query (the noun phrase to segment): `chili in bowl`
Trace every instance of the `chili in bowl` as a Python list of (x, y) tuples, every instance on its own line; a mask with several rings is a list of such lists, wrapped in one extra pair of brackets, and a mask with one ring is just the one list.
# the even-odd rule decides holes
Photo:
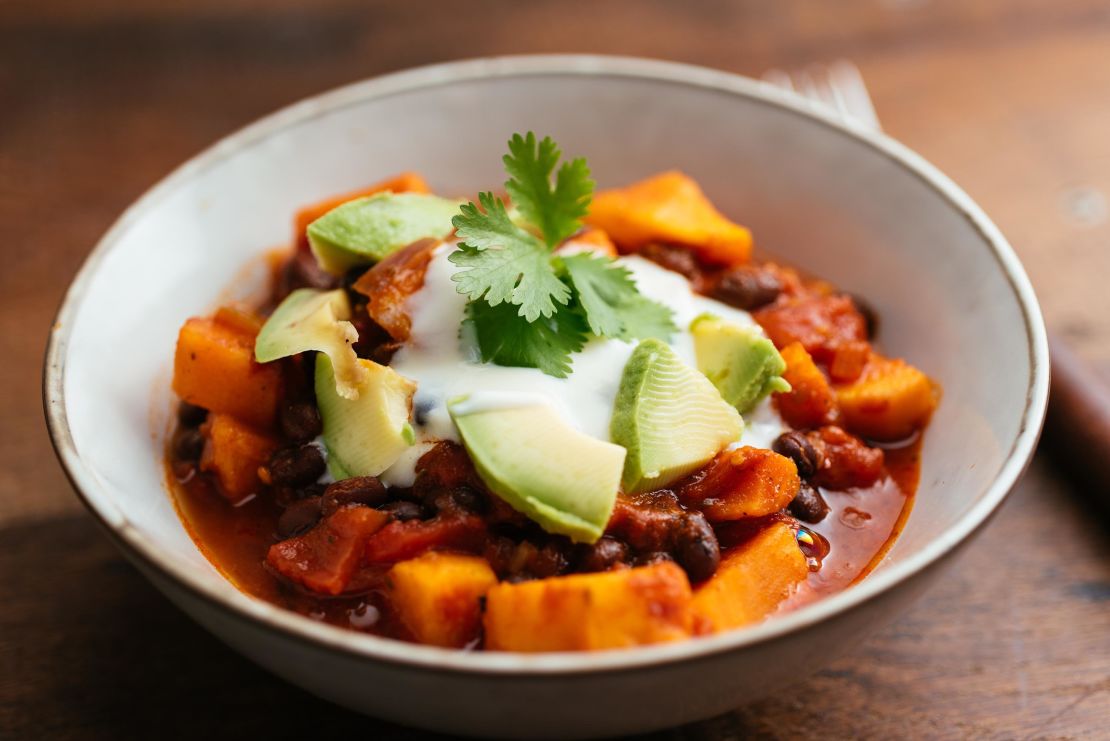
[(179, 511), (201, 550), (240, 588), (288, 609), (350, 629), (442, 647), (530, 652), (622, 648), (733, 630), (817, 599), (863, 578), (889, 546), (912, 508), (922, 436), (940, 395), (933, 381), (904, 360), (885, 357), (871, 342), (877, 318), (862, 300), (777, 263), (753, 259), (751, 232), (721, 215), (694, 180), (676, 169), (596, 194), (586, 160), (559, 161), (557, 143), (530, 133), (511, 137), (505, 157), (508, 200), (484, 191), (474, 203), (433, 195), (422, 176), (409, 172), (298, 211), (292, 250), (274, 255), (273, 289), (258, 307), (226, 307), (184, 323), (177, 340), (173, 385), (181, 400), (167, 458)]

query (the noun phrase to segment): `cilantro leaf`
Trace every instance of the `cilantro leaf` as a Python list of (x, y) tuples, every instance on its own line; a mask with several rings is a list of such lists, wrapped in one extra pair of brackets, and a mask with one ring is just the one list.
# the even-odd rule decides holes
[(580, 228), (582, 219), (586, 214), (595, 187), (584, 157), (561, 164), (552, 187), (551, 176), (561, 155), (559, 148), (549, 136), (538, 142), (533, 131), (524, 136), (515, 133), (508, 143), (509, 153), (502, 158), (509, 179), (505, 184), (507, 192), (525, 220), (541, 232), (548, 246), (553, 248)]
[(638, 293), (629, 298), (621, 304), (622, 315), (625, 320), (623, 339), (640, 339), (655, 338), (668, 343), (677, 330), (672, 310), (662, 304)]
[(572, 307), (559, 307), (553, 315), (529, 322), (505, 303), (493, 306), (484, 301), (473, 301), (467, 304), (467, 317), (464, 322), (464, 330), (473, 332), (483, 362), (492, 362), (498, 365), (520, 367), (534, 367), (552, 376), (564, 379), (571, 371), (571, 354), (580, 351), (585, 344), (587, 327), (580, 314)]
[(457, 290), (474, 302), (483, 301), (493, 307), (505, 302), (519, 307), (518, 314), (531, 323), (541, 317), (550, 317), (556, 313), (556, 303), (566, 305), (570, 298), (570, 290), (557, 276), (551, 263), (549, 251), (536, 237), (515, 224), (509, 218), (503, 202), (491, 193), (481, 193), (479, 197), (480, 209), (473, 203), (464, 204), (452, 221), (461, 240), (457, 250), (448, 257), (451, 262), (464, 268), (451, 277), (458, 284)]
[(671, 310), (639, 293), (629, 271), (609, 258), (583, 253), (563, 257), (561, 261), (574, 288), (590, 329), (595, 335), (619, 338), (623, 340), (656, 338), (666, 341), (677, 331)]
[(535, 367), (550, 375), (564, 377), (571, 372), (571, 355), (581, 350), (591, 334), (625, 340), (648, 338), (669, 339), (677, 330), (671, 310), (639, 293), (629, 271), (608, 258), (587, 254), (564, 256), (553, 254), (554, 248), (579, 229), (592, 197), (594, 185), (584, 158), (558, 164), (562, 153), (549, 136), (539, 141), (531, 131), (527, 135), (513, 134), (503, 161), (509, 178), (505, 186), (525, 226), (510, 219), (504, 202), (487, 191), (479, 194), (478, 203), (466, 203), (452, 220), (458, 237), (458, 246), (448, 259), (460, 268), (452, 277), (458, 292), (468, 298), (464, 331), (476, 346), (482, 361), (507, 366)]

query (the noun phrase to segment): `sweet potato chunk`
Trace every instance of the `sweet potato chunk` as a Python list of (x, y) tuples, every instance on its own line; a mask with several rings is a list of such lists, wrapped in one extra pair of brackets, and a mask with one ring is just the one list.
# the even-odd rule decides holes
[(688, 246), (705, 262), (717, 265), (733, 265), (744, 262), (751, 256), (752, 240), (749, 230), (730, 221), (718, 212), (694, 180), (679, 171), (668, 171), (623, 188), (603, 191), (595, 195), (587, 220), (589, 224), (605, 231), (623, 252), (635, 252), (653, 241)]
[(498, 580), (485, 559), (473, 556), (432, 552), (417, 558), (396, 564), (387, 575), (387, 584), (393, 605), (403, 623), (420, 643), (448, 647), (461, 648), (478, 637), (481, 619), (480, 599)]
[(276, 416), (281, 386), (281, 374), (278, 366), (257, 364), (254, 359), (254, 342), (258, 328), (251, 329), (248, 318), (238, 313), (222, 311), (212, 318), (193, 318), (188, 320), (179, 332), (175, 357), (173, 389), (182, 400), (217, 413), (224, 413), (264, 430), (272, 427)]
[(266, 463), (278, 445), (277, 440), (252, 428), (227, 414), (211, 413), (202, 429), (207, 439), (199, 463), (201, 470), (214, 473), (220, 486), (221, 493), (230, 500), (237, 501), (256, 492), (260, 485), (258, 474), (259, 467)]
[(776, 522), (763, 529), (749, 540), (725, 553), (716, 574), (696, 590), (692, 600), (695, 633), (702, 634), (724, 631), (759, 621), (773, 612), (808, 575), (807, 563), (790, 526), (782, 522)]
[(779, 511), (788, 505), (798, 493), (800, 480), (795, 463), (788, 458), (772, 451), (760, 448), (743, 447), (724, 451), (705, 468), (681, 486), (677, 494), (687, 503), (700, 506), (710, 522), (723, 522), (768, 515)]
[(838, 414), (835, 395), (828, 380), (799, 342), (792, 342), (780, 350), (787, 367), (782, 377), (791, 385), (791, 392), (775, 394), (774, 402), (784, 420), (794, 428), (810, 428), (832, 423)]
[(391, 178), (381, 181), (362, 189), (329, 198), (306, 207), (297, 212), (295, 219), (295, 238), (298, 244), (307, 248), (308, 244), (306, 234), (307, 226), (318, 218), (348, 201), (386, 191), (397, 193), (403, 192), (428, 193), (430, 188), (419, 174), (412, 172), (405, 172)]
[(925, 426), (938, 403), (938, 394), (932, 382), (919, 370), (899, 359), (888, 359), (873, 353), (860, 378), (853, 383), (837, 387), (836, 392), (844, 426), (850, 431), (874, 440), (889, 441), (907, 437)]
[(649, 566), (605, 572), (556, 577), (514, 584), (502, 583), (489, 590), (485, 615), (486, 645), (487, 649), (531, 652), (585, 650), (627, 647), (684, 639), (690, 635), (690, 585), (683, 570), (673, 563), (665, 562)]
[(842, 295), (811, 295), (797, 300), (773, 305), (756, 311), (753, 316), (764, 329), (777, 348), (782, 349), (794, 342), (799, 342), (817, 363), (832, 364), (841, 348), (849, 348), (852, 353), (858, 352), (859, 345), (850, 343), (867, 343), (866, 321), (849, 297)]
[(352, 286), (354, 290), (367, 296), (369, 300), (366, 309), (369, 316), (397, 342), (402, 342), (408, 339), (411, 327), (411, 320), (405, 306), (408, 297), (423, 287), (426, 272), (434, 251), (441, 242), (433, 239), (423, 239), (392, 253), (363, 274)]
[(356, 569), (361, 563), (366, 541), (388, 521), (390, 516), (384, 512), (364, 506), (350, 506), (338, 510), (306, 533), (277, 543), (270, 547), (266, 562), (276, 571), (292, 581), (314, 592), (332, 595), (341, 594), (347, 587)]

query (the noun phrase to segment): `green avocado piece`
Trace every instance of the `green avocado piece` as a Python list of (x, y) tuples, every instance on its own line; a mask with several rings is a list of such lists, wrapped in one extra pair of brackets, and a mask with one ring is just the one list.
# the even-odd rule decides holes
[(583, 434), (563, 421), (552, 407), (539, 401), (517, 406), (500, 404), (486, 405), (472, 401), (473, 397), (462, 397), (449, 402), (448, 409), (479, 475), (491, 491), (549, 532), (566, 535), (576, 542), (594, 543), (602, 535), (610, 517), (619, 488), (625, 453), (622, 447)]
[(738, 440), (743, 430), (742, 418), (734, 407), (723, 400), (719, 392), (705, 376), (684, 363), (669, 345), (657, 339), (641, 341), (625, 365), (615, 403), (610, 432), (612, 441), (627, 449), (622, 482), (625, 492), (636, 493), (662, 488), (701, 467), (727, 445)]
[(341, 275), (353, 267), (375, 263), (402, 247), (424, 238), (444, 239), (452, 230), (451, 218), (458, 213), (460, 202), (431, 195), (414, 193), (382, 193), (349, 201), (328, 212), (308, 225), (307, 234), (310, 245), (321, 267), (332, 274)]
[(704, 314), (694, 319), (690, 326), (698, 368), (718, 389), (723, 399), (743, 413), (748, 411), (759, 401), (772, 392), (790, 391), (790, 384), (781, 377), (786, 368), (785, 362), (770, 340), (752, 330), (708, 314)]
[(337, 393), (332, 363), (326, 354), (320, 353), (316, 356), (315, 383), (317, 402), (323, 424), (323, 438), (329, 457), (329, 470), (336, 479), (358, 476), (377, 476), (391, 466), (416, 440), (410, 421), (411, 406), (416, 384), (388, 367), (363, 359), (356, 361), (365, 370), (365, 380), (358, 385), (358, 399), (347, 399)]
[(260, 364), (308, 351), (318, 351), (329, 356), (335, 368), (336, 391), (348, 400), (358, 398), (358, 385), (366, 379), (366, 373), (358, 363), (353, 346), (358, 339), (357, 329), (348, 321), (351, 313), (348, 297), (342, 289), (326, 292), (306, 288), (294, 291), (278, 306), (259, 332), (255, 344), (255, 358)]

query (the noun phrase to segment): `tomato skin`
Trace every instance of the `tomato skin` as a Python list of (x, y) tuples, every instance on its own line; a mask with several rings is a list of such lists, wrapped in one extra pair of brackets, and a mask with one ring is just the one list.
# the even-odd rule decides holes
[(414, 558), (432, 550), (448, 550), (472, 552), (481, 552), (486, 542), (486, 525), (482, 519), (473, 515), (450, 514), (429, 520), (411, 520), (403, 522), (392, 522), (370, 537), (366, 544), (365, 559), (367, 563), (392, 563)]
[(756, 311), (753, 315), (779, 350), (794, 342), (799, 342), (817, 363), (828, 365), (836, 360), (837, 352), (842, 348), (852, 348), (852, 358), (859, 354), (860, 343), (867, 344), (867, 327), (865, 319), (855, 306), (850, 297), (843, 295), (816, 295), (781, 303)]
[(349, 582), (362, 561), (363, 544), (389, 522), (389, 515), (382, 511), (362, 506), (350, 506), (338, 510), (304, 534), (281, 541), (270, 547), (266, 559), (269, 566), (283, 576), (313, 592), (337, 596), (347, 590)]
[(882, 449), (868, 446), (859, 438), (836, 426), (826, 426), (805, 434), (818, 451), (823, 463), (813, 478), (813, 483), (828, 489), (837, 490), (871, 486), (885, 475), (885, 459)]

